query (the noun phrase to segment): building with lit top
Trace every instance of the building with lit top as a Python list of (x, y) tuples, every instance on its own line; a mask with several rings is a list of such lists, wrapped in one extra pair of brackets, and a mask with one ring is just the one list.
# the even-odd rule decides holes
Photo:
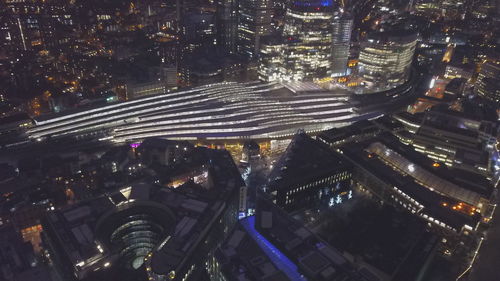
[(332, 26), (333, 13), (336, 8), (331, 0), (301, 0), (297, 1), (291, 1), (286, 11), (284, 28), (283, 33), (284, 40), (286, 40), (287, 48), (285, 55), (284, 67), (285, 71), (283, 80), (298, 81), (321, 79), (329, 76), (331, 68)]
[(347, 75), (347, 69), (353, 20), (352, 16), (330, 0), (319, 1), (315, 0), (291, 1), (286, 10), (283, 32), (279, 34), (273, 34), (262, 40), (260, 49), (258, 73), (261, 80), (268, 81), (314, 81)]
[(391, 31), (389, 32), (379, 32), (369, 33), (362, 43), (359, 58), (359, 72), (363, 79), (367, 87), (366, 92), (381, 91), (389, 89), (402, 84), (407, 81), (409, 77), (417, 40), (417, 34), (410, 31)]

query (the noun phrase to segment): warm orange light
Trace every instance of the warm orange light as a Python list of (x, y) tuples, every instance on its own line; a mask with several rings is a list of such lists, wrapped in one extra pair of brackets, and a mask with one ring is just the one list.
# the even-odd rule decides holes
[(448, 205), (445, 201), (444, 203), (441, 204), (446, 207)]
[(456, 206), (453, 206), (453, 209), (456, 210)]
[(440, 164), (436, 162), (435, 162), (431, 165), (434, 167), (440, 167)]

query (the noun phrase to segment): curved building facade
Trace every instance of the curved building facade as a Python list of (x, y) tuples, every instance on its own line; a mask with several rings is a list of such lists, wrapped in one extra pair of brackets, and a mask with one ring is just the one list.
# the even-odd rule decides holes
[(123, 267), (133, 269), (137, 269), (142, 266), (144, 259), (163, 238), (169, 235), (173, 232), (172, 226), (175, 221), (175, 216), (168, 208), (160, 204), (153, 202), (149, 202), (131, 201), (118, 205), (100, 218), (96, 226), (96, 238), (110, 248), (112, 252), (119, 253), (119, 260)]
[(396, 32), (381, 32), (369, 34), (365, 40), (361, 45), (361, 49), (359, 59), (359, 71), (368, 89), (368, 92), (381, 91), (393, 88), (406, 82), (409, 76), (415, 50), (417, 39), (417, 34), (409, 31), (400, 31)]
[(329, 76), (331, 64), (332, 28), (332, 19), (335, 8), (332, 0), (300, 0), (291, 2), (285, 14), (285, 24), (283, 34), (284, 38), (287, 42), (287, 48), (285, 60), (285, 66), (286, 72), (284, 76), (284, 80), (295, 81), (312, 80)]
[(76, 112), (36, 120), (36, 126), (29, 130), (28, 135), (33, 140), (42, 140), (46, 138), (71, 137), (84, 138), (97, 132), (102, 135), (102, 139), (120, 143), (139, 140), (149, 137), (161, 137), (173, 139), (265, 139), (292, 136), (299, 128), (311, 132), (317, 132), (334, 127), (347, 125), (359, 118), (354, 106), (349, 100), (350, 92), (344, 90), (332, 91), (325, 90), (312, 83), (291, 83), (287, 84), (254, 82), (246, 83), (225, 82), (198, 87), (188, 90), (169, 93), (83, 110)]

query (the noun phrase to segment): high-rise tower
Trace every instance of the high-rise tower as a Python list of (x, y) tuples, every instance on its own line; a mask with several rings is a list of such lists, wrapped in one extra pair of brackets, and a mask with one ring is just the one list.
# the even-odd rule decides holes
[(378, 32), (369, 34), (362, 44), (359, 59), (359, 70), (368, 88), (378, 91), (385, 90), (394, 87), (403, 83), (408, 79), (417, 41), (417, 34), (409, 31), (390, 31), (388, 32)]
[(272, 0), (239, 0), (239, 11), (237, 47), (239, 53), (250, 58), (254, 58), (258, 53), (260, 48), (262, 36), (269, 34), (271, 27), (271, 17), (273, 2)]
[(474, 85), (474, 93), (485, 98), (495, 102), (500, 103), (500, 62), (495, 61), (491, 61), (482, 64), (481, 69), (479, 73), (476, 81)]
[(351, 34), (353, 26), (353, 18), (351, 14), (347, 12), (335, 12), (333, 17), (332, 24), (333, 31), (332, 34), (331, 60), (332, 68), (332, 76), (342, 76), (347, 74), (347, 65), (349, 53)]
[(220, 50), (226, 53), (234, 53), (236, 50), (236, 45), (238, 22), (238, 5), (237, 0), (217, 0), (216, 9), (216, 13), (217, 45)]
[(287, 48), (285, 56), (285, 68), (286, 72), (282, 80), (314, 80), (324, 78), (330, 75), (331, 70), (332, 24), (333, 13), (335, 9), (332, 0), (300, 0), (296, 1), (292, 1), (287, 9), (285, 17), (284, 33), (283, 34), (286, 41)]

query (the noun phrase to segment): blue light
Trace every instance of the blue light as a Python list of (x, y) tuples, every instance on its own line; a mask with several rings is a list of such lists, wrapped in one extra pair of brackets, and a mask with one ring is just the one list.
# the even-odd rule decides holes
[(322, 0), (320, 1), (296, 1), (295, 0), (294, 5), (298, 6), (309, 7), (313, 6), (329, 7), (333, 5), (333, 1), (331, 0)]
[(290, 280), (297, 281), (307, 281), (298, 271), (297, 266), (270, 242), (258, 232), (255, 228), (255, 216), (251, 216), (242, 220), (241, 223), (247, 232), (272, 261), (275, 266), (281, 271), (287, 275)]

